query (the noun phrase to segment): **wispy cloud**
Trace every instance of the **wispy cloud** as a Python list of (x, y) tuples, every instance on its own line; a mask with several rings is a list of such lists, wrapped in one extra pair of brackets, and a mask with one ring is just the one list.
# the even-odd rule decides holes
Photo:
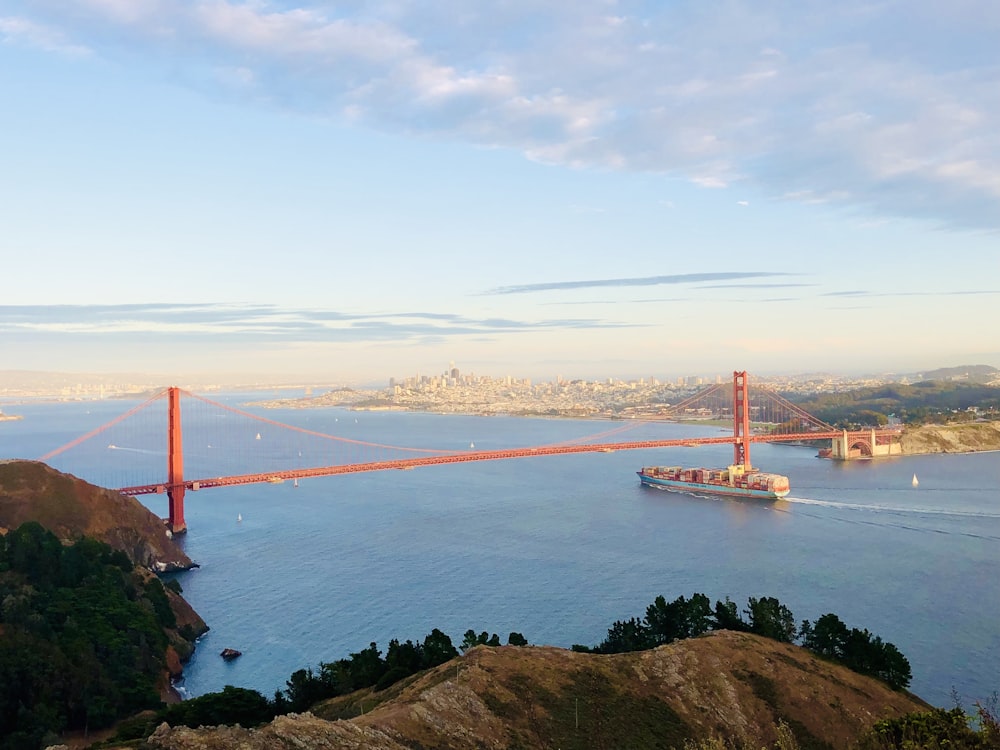
[(480, 3), (274, 3), (227, 0), (11, 0), (19, 14), (0, 20), (0, 35), (52, 49), (93, 49), (102, 55), (168, 60), (171, 70), (214, 70), (216, 84), (272, 106), (342, 117), (389, 131), (446, 136), (485, 146), (514, 148), (543, 163), (669, 174), (710, 189), (748, 183), (779, 199), (849, 206), (867, 214), (929, 219), (952, 227), (1000, 229), (1000, 89), (996, 85), (996, 39), (1000, 31), (1000, 13), (989, 3), (962, 3), (946, 8), (934, 0), (912, 0), (901, 15), (898, 4), (851, 0), (771, 6), (739, 0), (711, 10), (696, 0), (665, 4), (632, 3), (610, 16), (606, 0), (581, 0), (572, 4)]
[(0, 16), (0, 43), (13, 44), (18, 44), (64, 55), (75, 57), (87, 56), (91, 51), (84, 45), (73, 43), (59, 30), (50, 26), (38, 23), (24, 17), (8, 16)]
[(913, 292), (886, 292), (862, 290), (845, 290), (822, 293), (820, 296), (851, 298), (913, 297), (931, 297), (956, 296), (981, 296), (1000, 295), (1000, 290), (958, 290), (944, 291), (940, 290)]
[(647, 277), (600, 279), (572, 281), (562, 281), (497, 287), (487, 291), (483, 294), (499, 295), (529, 293), (545, 291), (581, 289), (607, 287), (630, 287), (690, 284), (792, 275), (787, 273), (773, 272), (712, 272), (653, 276)]
[(541, 330), (615, 328), (628, 325), (611, 321), (586, 318), (552, 319), (527, 321), (503, 318), (476, 318), (431, 312), (414, 312), (358, 315), (325, 310), (292, 309), (257, 305), (200, 305), (141, 304), (133, 305), (0, 306), (0, 337), (57, 337), (100, 336), (124, 340), (217, 337), (220, 341), (250, 340), (296, 342), (339, 341), (407, 341), (427, 337), (487, 336)]

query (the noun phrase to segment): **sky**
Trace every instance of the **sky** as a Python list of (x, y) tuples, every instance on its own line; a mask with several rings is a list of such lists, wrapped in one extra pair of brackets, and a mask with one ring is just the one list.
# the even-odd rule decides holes
[(310, 376), (345, 383), (375, 382), (456, 368), (490, 376), (624, 378), (726, 373), (904, 373), (960, 364), (1000, 364), (1000, 84), (1000, 4), (988, 0), (629, 2), (434, 1), (98, 0), (0, 0), (0, 369), (88, 372), (237, 372)]

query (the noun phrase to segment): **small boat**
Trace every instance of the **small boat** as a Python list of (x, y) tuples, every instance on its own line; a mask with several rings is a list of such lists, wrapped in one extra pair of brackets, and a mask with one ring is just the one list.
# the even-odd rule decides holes
[(470, 442), (470, 449), (475, 449), (475, 447), (474, 442)]
[(257, 440), (261, 440), (261, 434), (258, 432), (256, 435), (255, 439)]
[(919, 482), (915, 473), (914, 472), (911, 483), (913, 487), (917, 487), (919, 484)]
[(238, 522), (242, 522), (242, 515), (240, 514), (238, 514), (237, 520)]
[(298, 487), (298, 480), (296, 477), (293, 481), (293, 487)]

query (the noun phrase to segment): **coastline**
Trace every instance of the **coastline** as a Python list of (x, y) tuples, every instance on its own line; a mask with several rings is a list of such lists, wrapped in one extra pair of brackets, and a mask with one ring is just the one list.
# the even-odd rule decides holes
[[(668, 421), (672, 423), (723, 427), (730, 424), (727, 420), (709, 419), (688, 419), (680, 420), (665, 418), (655, 414), (631, 413), (625, 414), (579, 407), (538, 410), (491, 408), (476, 404), (454, 404), (445, 409), (435, 405), (396, 404), (335, 403), (296, 399), (255, 402), (248, 404), (262, 408), (284, 408), (307, 409), (340, 408), (355, 412), (404, 412), (454, 416), (496, 417), (500, 416), (541, 419), (570, 419), (626, 422), (639, 420), (656, 421)], [(902, 455), (963, 454), (1000, 451), (1000, 421), (992, 422), (964, 422), (955, 424), (906, 426), (901, 438)]]

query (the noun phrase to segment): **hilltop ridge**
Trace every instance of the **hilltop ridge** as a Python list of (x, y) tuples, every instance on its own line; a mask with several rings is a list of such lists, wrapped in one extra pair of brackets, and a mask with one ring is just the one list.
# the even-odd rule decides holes
[(686, 740), (700, 741), (715, 737), (757, 748), (775, 743), (781, 723), (790, 729), (801, 748), (845, 748), (877, 720), (928, 708), (918, 697), (821, 659), (804, 649), (747, 633), (719, 630), (710, 635), (679, 641), (648, 651), (609, 655), (582, 653), (551, 647), (474, 647), (460, 657), (378, 692), (360, 691), (317, 704), (310, 713), (280, 716), (257, 730), (237, 727), (159, 727), (146, 743), (157, 750), (212, 750), (316, 747), (385, 750), (409, 748), (468, 750), (484, 748), (683, 748)]
[(125, 553), (134, 564), (159, 572), (188, 569), (197, 566), (168, 535), (162, 521), (135, 499), (112, 490), (99, 487), (71, 475), (60, 472), (41, 462), (22, 460), (0, 460), (0, 534), (29, 521), (36, 521), (64, 541), (71, 541), (87, 536), (100, 540)]

